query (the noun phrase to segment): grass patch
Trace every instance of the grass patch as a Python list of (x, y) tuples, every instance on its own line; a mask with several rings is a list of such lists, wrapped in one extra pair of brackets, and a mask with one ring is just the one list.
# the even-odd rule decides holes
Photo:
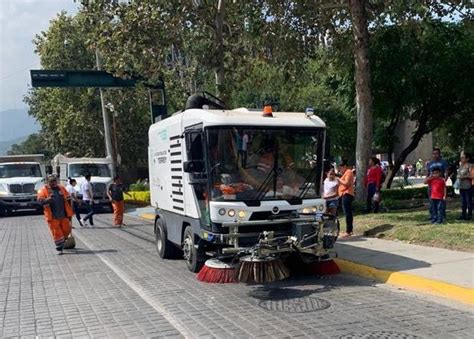
[[(354, 220), (354, 233), (357, 235), (362, 235), (392, 240), (397, 240), (417, 244), (463, 251), (474, 252), (474, 221), (469, 222), (457, 220), (460, 214), (459, 202), (449, 202), (447, 209), (447, 219), (445, 223), (441, 225), (432, 225), (428, 218), (428, 212), (427, 208), (421, 208), (414, 210), (406, 210), (392, 211), (375, 214), (363, 214), (355, 215)], [(341, 214), (341, 229), (345, 231), (345, 219)]]
[(140, 206), (146, 206), (150, 204), (150, 192), (148, 191), (127, 191), (129, 192), (124, 192), (124, 199), (127, 204), (135, 205)]

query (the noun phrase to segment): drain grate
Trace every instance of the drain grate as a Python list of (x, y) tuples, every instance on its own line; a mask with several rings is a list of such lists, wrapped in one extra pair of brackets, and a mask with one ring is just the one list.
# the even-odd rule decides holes
[(305, 313), (319, 311), (329, 308), (331, 306), (330, 302), (324, 299), (313, 297), (306, 296), (308, 297), (287, 298), (283, 299), (273, 299), (260, 301), (258, 305), (264, 309), (270, 311), (290, 313)]
[(397, 332), (385, 331), (370, 331), (372, 332), (358, 333), (352, 333), (341, 336), (340, 339), (419, 339), (422, 338), (411, 334)]

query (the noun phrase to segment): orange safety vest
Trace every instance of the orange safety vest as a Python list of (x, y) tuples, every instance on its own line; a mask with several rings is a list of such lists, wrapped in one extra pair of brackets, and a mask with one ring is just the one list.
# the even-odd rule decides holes
[[(58, 185), (59, 189), (59, 195), (63, 196), (66, 215), (66, 217), (71, 218), (74, 214), (71, 205), (70, 201), (71, 197), (67, 191), (62, 185)], [(37, 201), (40, 201), (45, 199), (52, 198), (53, 192), (49, 185), (46, 185), (38, 191)], [(45, 204), (43, 207), (45, 217), (48, 222), (54, 219), (53, 214), (51, 208), (49, 204)]]

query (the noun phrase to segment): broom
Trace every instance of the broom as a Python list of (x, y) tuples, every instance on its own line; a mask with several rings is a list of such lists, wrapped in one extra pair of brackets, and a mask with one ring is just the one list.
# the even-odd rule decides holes
[(315, 261), (305, 264), (305, 270), (307, 274), (318, 275), (327, 275), (336, 274), (340, 273), (340, 270), (338, 266), (333, 259), (327, 258), (329, 259), (324, 259), (319, 261)]
[(207, 260), (202, 268), (197, 275), (197, 279), (200, 281), (210, 283), (233, 283), (237, 282), (235, 271), (236, 271), (235, 266), (231, 263), (226, 263), (216, 258), (212, 258)]
[(272, 282), (285, 279), (291, 274), (288, 269), (281, 260), (274, 257), (259, 257), (250, 255), (240, 258), (240, 265), (236, 273), (237, 277), (236, 277), (239, 282), (250, 283), (257, 283), (259, 284)]

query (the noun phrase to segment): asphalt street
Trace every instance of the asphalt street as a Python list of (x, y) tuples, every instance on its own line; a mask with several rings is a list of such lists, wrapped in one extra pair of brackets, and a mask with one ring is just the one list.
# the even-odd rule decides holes
[(61, 256), (57, 255), (42, 215), (22, 215), (0, 218), (0, 337), (146, 337), (194, 338), (261, 337), (290, 338), (296, 337), (319, 338), (466, 338), (474, 336), (474, 311), (464, 306), (447, 304), (435, 299), (382, 285), (349, 275), (292, 277), (287, 280), (263, 286), (239, 284), (216, 285), (199, 282), (181, 260), (161, 260), (156, 253), (152, 223), (132, 217), (126, 217), (127, 227), (121, 229), (111, 228), (111, 214), (103, 214), (96, 217), (96, 228), (74, 228), (77, 247)]

